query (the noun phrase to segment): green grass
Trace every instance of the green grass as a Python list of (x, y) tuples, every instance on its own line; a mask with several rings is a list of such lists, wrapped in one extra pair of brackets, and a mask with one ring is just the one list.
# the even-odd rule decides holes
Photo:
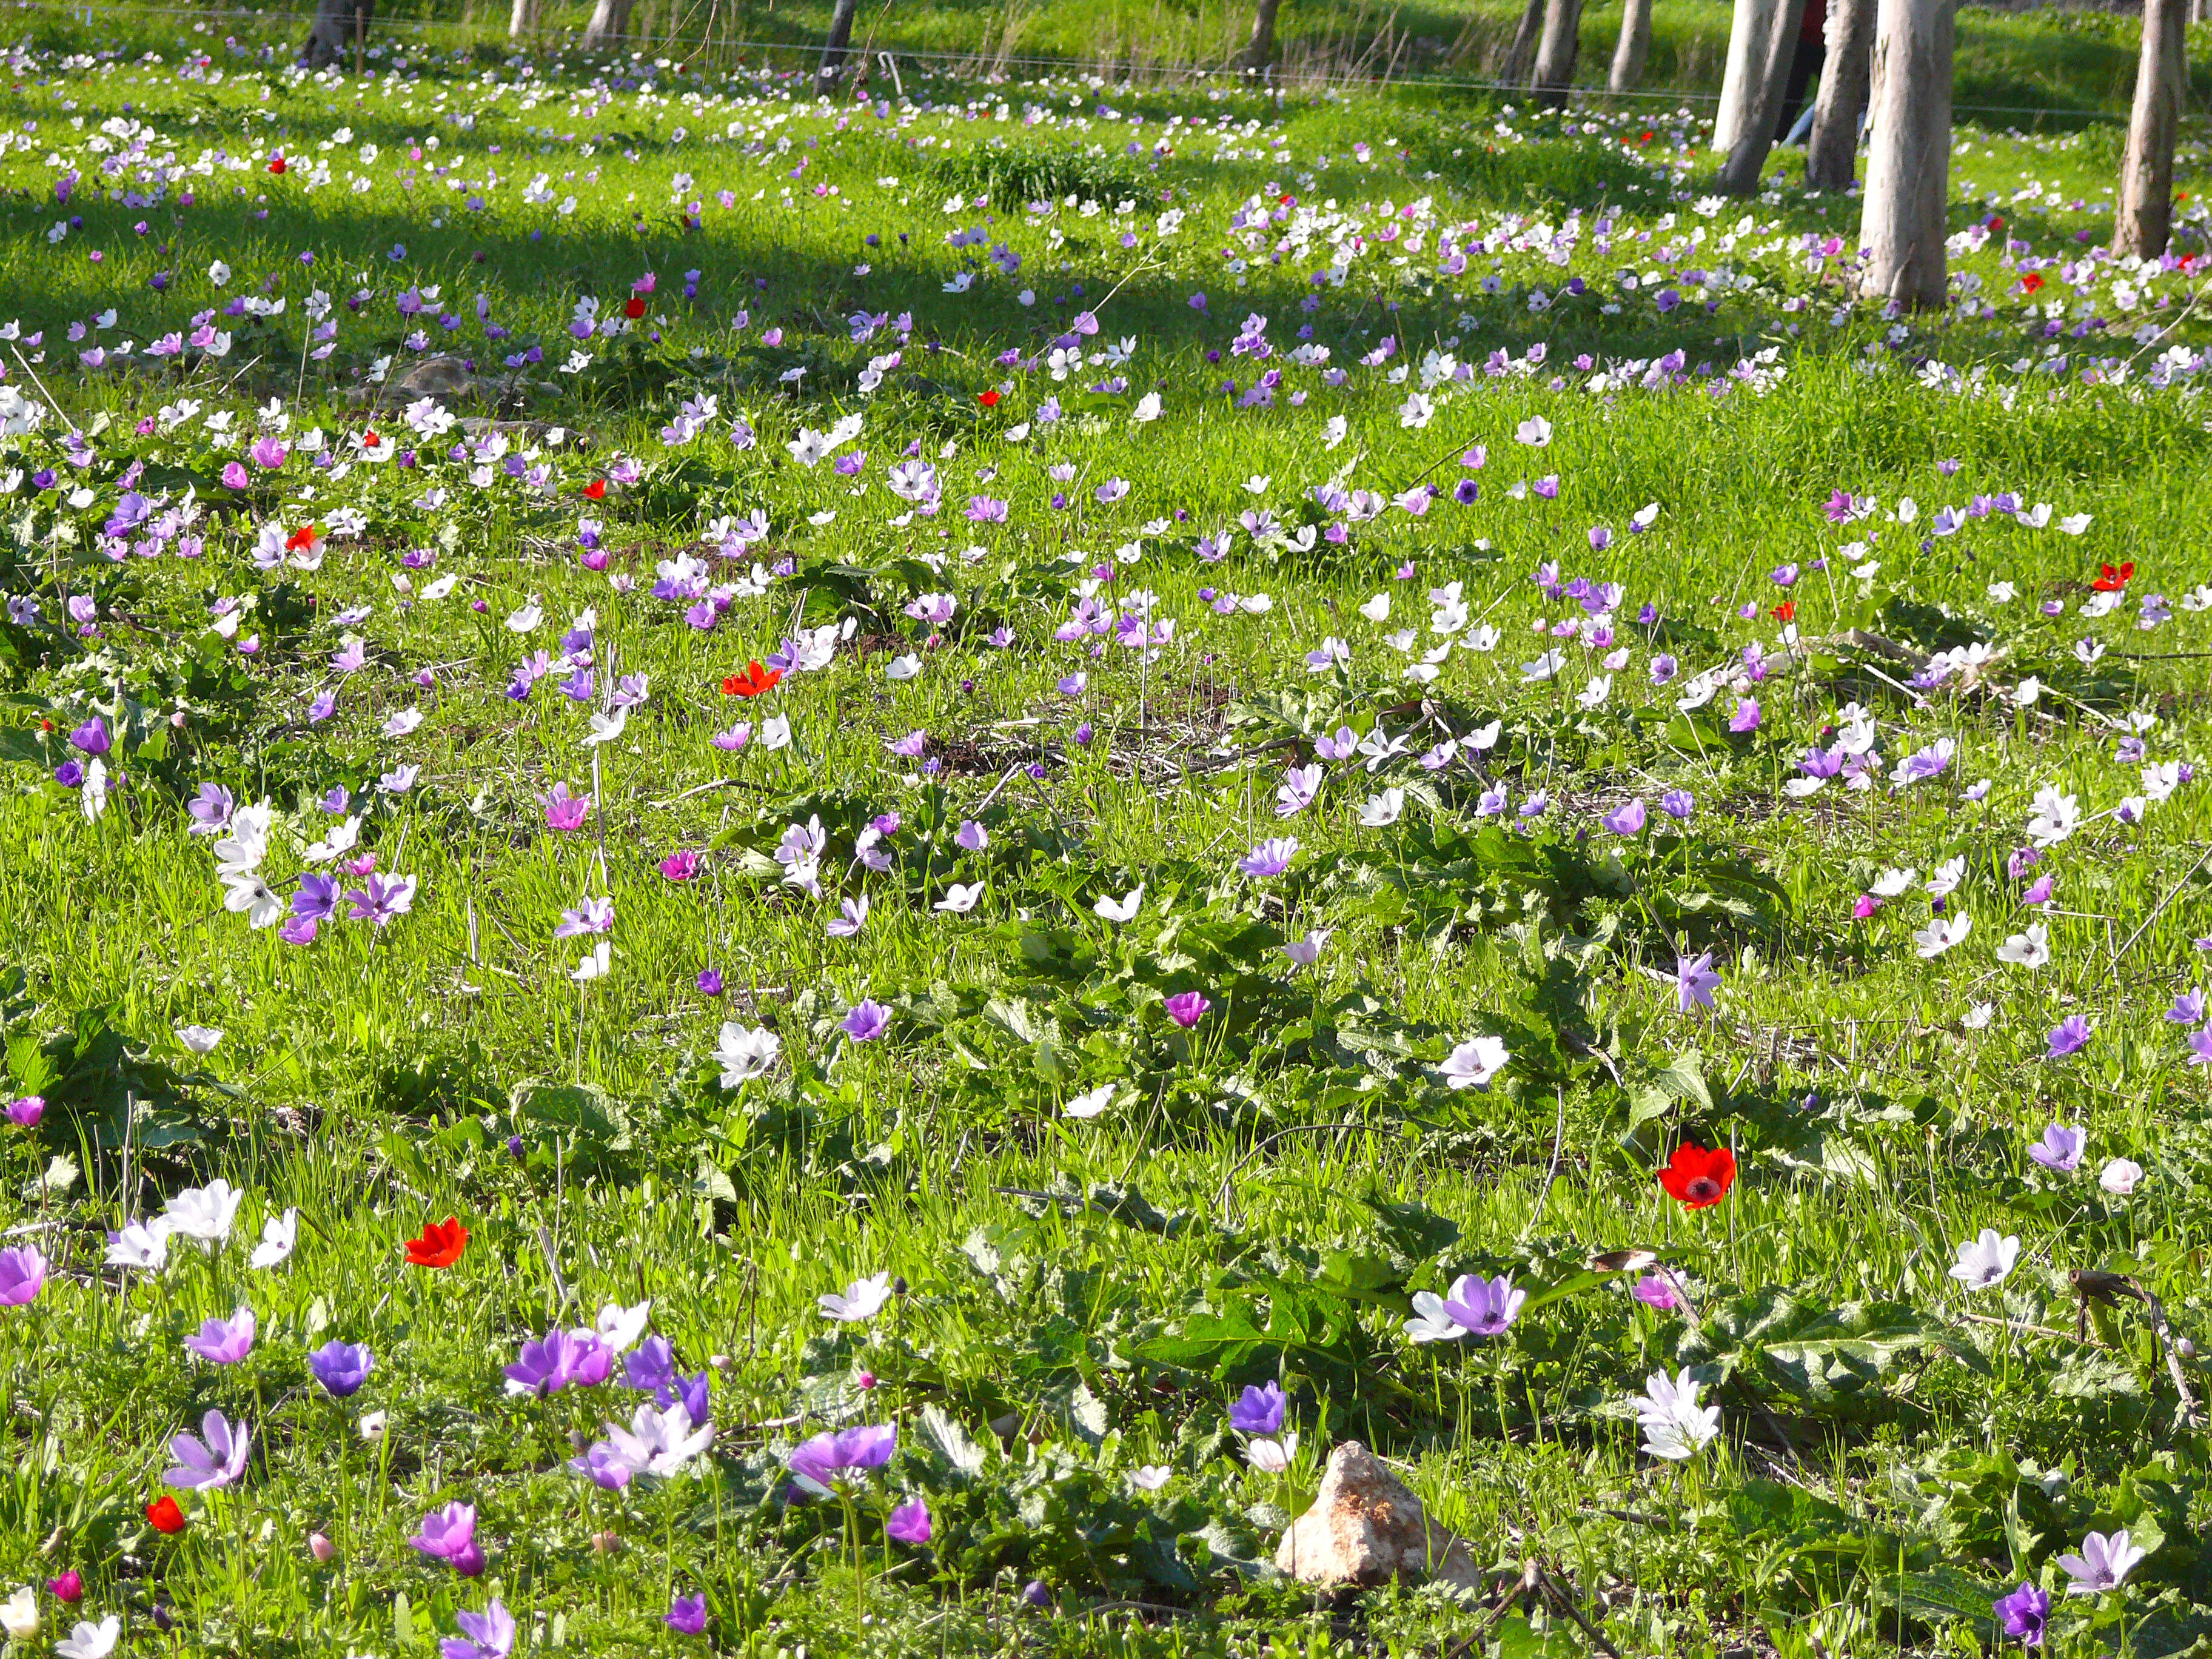
[[(29, 147), (0, 158), (5, 385), (52, 404), (0, 457), (0, 1024), (36, 1129), (6, 1131), (0, 1226), (28, 1229), (54, 1276), (0, 1335), (0, 1590), (76, 1571), (135, 1651), (424, 1654), (495, 1592), (536, 1650), (661, 1653), (671, 1594), (704, 1594), (709, 1642), (732, 1654), (1579, 1652), (1560, 1600), (1516, 1592), (1537, 1565), (1621, 1653), (1964, 1653), (1990, 1639), (1989, 1602), (2093, 1528), (2158, 1540), (2124, 1593), (2063, 1602), (2049, 1651), (2186, 1652), (2212, 1625), (2203, 1438), (2179, 1407), (2152, 1324), (2124, 1297), (2077, 1330), (2069, 1273), (2124, 1273), (2204, 1340), (2203, 1186), (2212, 1159), (2203, 1072), (2161, 1013), (2198, 978), (2212, 829), (2201, 781), (2138, 824), (2100, 815), (2017, 877), (2033, 797), (2046, 783), (2091, 815), (2144, 792), (2115, 757), (2137, 714), (2151, 763), (2202, 760), (2201, 612), (2136, 627), (2203, 580), (2207, 428), (2160, 352), (2204, 349), (2191, 272), (2073, 271), (2108, 232), (2112, 156), (2095, 134), (1961, 130), (1953, 228), (2009, 222), (1956, 266), (1979, 286), (1942, 318), (1854, 307), (1805, 240), (1856, 230), (1855, 204), (1804, 198), (1783, 157), (1765, 198), (1704, 201), (1710, 167), (1684, 122), (1578, 111), (1572, 125), (1401, 90), (1272, 100), (1019, 80), (837, 118), (747, 77), (611, 90), (586, 64), (526, 79), (462, 52), (361, 86), (214, 52), (221, 84), (110, 58), (21, 70)], [(521, 1341), (649, 1301), (682, 1370), (712, 1374), (714, 1449), (681, 1476), (600, 1492), (563, 1467), (641, 1398), (612, 1385), (511, 1399), (500, 1385)], [(1464, 1534), (1492, 1588), (1474, 1606), (1431, 1589), (1322, 1601), (1267, 1570), (1277, 1535), (1356, 1435)], [(344, 785), (364, 847), (420, 883), (390, 926), (331, 919), (311, 945), (224, 908), (184, 803), (215, 781), (276, 817), (264, 871), (287, 899)], [(535, 344), (507, 415), (540, 489), (370, 405), (368, 377), (418, 355), (395, 301), (485, 368)], [(103, 1267), (104, 1234), (219, 1175), (248, 1193), (226, 1247), (175, 1245), (158, 1275)], [(819, 1427), (895, 1422), (902, 1449), (857, 1504), (783, 1501), (793, 1446)], [(1412, 1293), (1504, 1273), (1537, 1294), (1506, 1338), (1419, 1346), (1402, 1333)], [(207, 1411), (251, 1425), (244, 1479), (155, 1532), (169, 1438)], [(2043, 21), (1978, 16), (2002, 75), (2107, 106), (2089, 40)], [(1682, 1468), (1639, 1452), (1625, 1402), (1652, 1371), (1694, 1366), (1721, 1437)], [(422, 451), (227, 484), (260, 411)], [(650, 692), (613, 743), (548, 678), (505, 688), (595, 610), (595, 690), (642, 673)], [(1097, 565), (1177, 624), (1154, 659), (1053, 638)], [(125, 491), (191, 490), (204, 554), (109, 561), (99, 535)], [(1853, 700), (1878, 720), (1873, 787), (1784, 793)], [(1328, 763), (1320, 802), (1285, 821), (1285, 771), (1342, 726), (1405, 738), (1372, 772)], [(1721, 1206), (1680, 1208), (1652, 1172), (1678, 1144), (1731, 1146), (1742, 1171)], [(1224, 1409), (1247, 1383), (1291, 1397), (1290, 1467), (1251, 1468)], [(100, 711), (127, 775), (97, 820), (54, 774)], [(1534, 630), (1588, 616), (1528, 575), (1547, 562), (1625, 593), (1608, 645)], [(1958, 676), (1917, 695), (1866, 634), (1923, 656), (1984, 642), (2000, 698)], [(755, 702), (722, 679), (805, 627), (851, 635)], [(256, 568), (255, 529), (363, 515), (313, 570)], [(476, 1504), (481, 1582), (405, 1541), (428, 1509)], [(650, 592), (662, 560), (740, 586), (710, 632)], [(1490, 649), (1461, 648), (1428, 681), (1430, 589), (1460, 583)], [(611, 973), (574, 979), (561, 912), (613, 901)], [(1648, 1249), (1698, 1312), (1662, 1316), (1592, 1253)], [(1916, 955), (1936, 869), (1962, 858), (1964, 942)], [(1984, 1226), (2019, 1236), (2001, 1291), (1962, 1291), (1954, 1249)], [(1356, 489), (1480, 482), (1322, 540)], [(637, 326), (562, 372), (580, 297), (612, 318), (647, 270)], [(1053, 341), (1093, 309), (1129, 360), (1051, 377)], [(778, 1036), (769, 1074), (727, 1088), (713, 1056), (725, 1020)], [(847, 319), (910, 312), (913, 332), (872, 393)], [(182, 1339), (243, 1304), (259, 1322), (244, 1363), (189, 1357)], [(816, 1298), (876, 1273), (905, 1287), (872, 1322), (836, 1324)], [(332, 1337), (378, 1366), (349, 1401), (326, 1397), (305, 1353)], [(144, 355), (246, 295), (227, 356)], [(2052, 874), (2051, 962), (1995, 954)], [(401, 1244), (446, 1215), (472, 1237), (457, 1265), (405, 1267)], [(823, 896), (781, 879), (787, 828), (818, 818)], [(858, 413), (851, 479), (784, 447)], [(2014, 490), (2080, 536), (1937, 507)], [(1771, 672), (1679, 708), (1692, 676), (1760, 647)], [(1438, 1066), (1479, 1033), (1511, 1052), (1486, 1090)], [(886, 490), (908, 446), (938, 470), (933, 517)], [(1717, 1007), (1677, 1006), (1678, 957), (1711, 951)], [(246, 1257), (265, 1220), (296, 1208), (299, 1243), (265, 1272)], [(2055, 1120), (2087, 1131), (2071, 1175), (2025, 1149)], [(886, 1544), (890, 1497), (926, 1497), (926, 1547)], [(1402, 423), (1426, 353), (1474, 364)], [(1956, 745), (1938, 778), (1893, 790), (1891, 769), (1938, 738)], [(2124, 610), (2085, 615), (2098, 567), (2136, 564)], [(1430, 746), (1495, 722), (1496, 744), (1431, 772)], [(765, 512), (757, 544), (714, 557), (716, 520)], [(1279, 879), (1234, 861), (1266, 836), (1302, 849)], [(716, 749), (710, 735), (788, 717), (792, 741)], [(556, 782), (595, 796), (585, 828), (550, 829)], [(1436, 271), (1439, 240), (1469, 223), (1498, 245)], [(857, 863), (869, 820), (896, 811), (887, 870)], [(1266, 508), (1291, 533), (1191, 545)], [(1851, 912), (1884, 870), (1917, 878), (1868, 919)], [(890, 1011), (880, 1041), (839, 1023), (863, 997)], [(2096, 1184), (2108, 1158), (2148, 1172), (2132, 1197)], [(1837, 489), (1879, 499), (1849, 526), (1822, 512)], [(1269, 319), (1264, 362), (1233, 349), (1248, 313)], [(1600, 817), (1634, 797), (1650, 825), (1624, 839)], [(2074, 1013), (2094, 1034), (2069, 1059), (2044, 1057)], [(1200, 990), (1213, 1006), (1186, 1031), (1164, 1000)], [(841, 896), (870, 904), (855, 938), (830, 936)], [(1404, 791), (1403, 816), (1370, 828), (1370, 794)], [(966, 515), (972, 496), (1009, 503), (1003, 522)]]

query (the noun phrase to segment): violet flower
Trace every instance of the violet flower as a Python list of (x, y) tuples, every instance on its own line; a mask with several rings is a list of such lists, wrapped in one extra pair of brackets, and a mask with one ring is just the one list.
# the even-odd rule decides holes
[(817, 1495), (827, 1495), (836, 1477), (844, 1470), (878, 1468), (887, 1462), (897, 1445), (895, 1425), (863, 1425), (839, 1431), (820, 1433), (799, 1445), (789, 1456), (787, 1464), (801, 1488)]
[(592, 1386), (605, 1381), (611, 1372), (613, 1355), (591, 1333), (580, 1334), (556, 1328), (541, 1339), (524, 1342), (516, 1362), (503, 1368), (509, 1394), (546, 1395), (573, 1387)]
[(240, 1307), (229, 1322), (210, 1317), (204, 1322), (197, 1334), (185, 1339), (184, 1345), (189, 1352), (211, 1363), (222, 1364), (237, 1364), (247, 1357), (252, 1347), (256, 1328), (255, 1317), (250, 1307)]
[(201, 1437), (182, 1432), (169, 1441), (169, 1451), (179, 1462), (163, 1477), (167, 1485), (184, 1490), (222, 1489), (234, 1482), (245, 1470), (251, 1447), (251, 1433), (242, 1423), (234, 1431), (222, 1413), (210, 1409), (202, 1419)]
[(0, 1307), (26, 1306), (38, 1296), (48, 1275), (48, 1264), (37, 1247), (26, 1245), (0, 1251)]
[(2028, 1156), (2043, 1167), (2057, 1172), (2071, 1172), (2078, 1167), (2086, 1148), (2086, 1130), (2075, 1126), (2066, 1126), (2054, 1122), (2047, 1127), (2040, 1140), (2028, 1149)]
[(2040, 1647), (2044, 1643), (2051, 1601), (2048, 1593), (2031, 1583), (2023, 1582), (2015, 1591), (1995, 1600), (1992, 1611), (2004, 1634), (2016, 1639), (2027, 1647)]
[(308, 1367), (318, 1383), (333, 1398), (349, 1398), (359, 1391), (375, 1368), (374, 1354), (364, 1345), (347, 1344), (334, 1339), (307, 1355)]
[(1247, 1434), (1273, 1435), (1282, 1427), (1287, 1401), (1279, 1382), (1272, 1380), (1261, 1387), (1248, 1386), (1229, 1411), (1231, 1428)]

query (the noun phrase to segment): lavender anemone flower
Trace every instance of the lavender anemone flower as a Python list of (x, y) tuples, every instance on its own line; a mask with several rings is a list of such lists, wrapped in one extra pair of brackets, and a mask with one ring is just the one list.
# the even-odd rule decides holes
[(234, 797), (227, 788), (211, 782), (203, 782), (195, 799), (187, 803), (187, 810), (194, 822), (189, 826), (189, 833), (198, 836), (216, 834), (228, 825), (234, 805)]
[(681, 1634), (697, 1635), (703, 1633), (707, 1621), (707, 1599), (702, 1594), (691, 1596), (672, 1596), (670, 1610), (664, 1617), (664, 1624)]
[(167, 1485), (184, 1490), (221, 1489), (234, 1482), (245, 1470), (251, 1446), (251, 1432), (242, 1423), (234, 1431), (222, 1413), (211, 1409), (203, 1417), (200, 1437), (183, 1432), (171, 1439), (168, 1449), (179, 1463), (167, 1471), (163, 1478)]
[(204, 1322), (196, 1335), (185, 1338), (184, 1345), (190, 1352), (211, 1363), (222, 1364), (237, 1364), (247, 1357), (252, 1347), (256, 1328), (255, 1317), (250, 1307), (240, 1307), (229, 1322), (210, 1317)]
[(550, 793), (541, 799), (547, 823), (553, 830), (565, 833), (576, 831), (581, 828), (593, 804), (593, 799), (588, 793), (580, 796), (571, 795), (565, 782), (556, 782)]
[(1268, 878), (1283, 874), (1300, 848), (1300, 842), (1295, 836), (1267, 839), (1256, 845), (1246, 857), (1237, 861), (1237, 868), (1245, 875), (1257, 878)]
[(1231, 1406), (1229, 1415), (1231, 1428), (1246, 1434), (1273, 1435), (1281, 1429), (1288, 1401), (1279, 1382), (1272, 1381), (1261, 1387), (1247, 1386), (1239, 1399)]
[(2087, 1534), (2080, 1555), (2069, 1553), (2057, 1557), (2057, 1565), (2069, 1575), (2068, 1595), (2089, 1595), (2119, 1588), (2135, 1565), (2142, 1560), (2148, 1552), (2131, 1544), (2128, 1530), (2121, 1529), (2108, 1536), (2094, 1531)]
[(843, 1470), (878, 1468), (890, 1460), (897, 1443), (895, 1425), (863, 1425), (839, 1431), (821, 1433), (803, 1443), (791, 1453), (787, 1464), (801, 1489), (813, 1495), (827, 1495), (836, 1477)]
[(1712, 953), (1708, 951), (1693, 959), (1686, 957), (1679, 957), (1675, 981), (1679, 1011), (1687, 1014), (1694, 1006), (1714, 1007), (1712, 994), (1721, 982), (1720, 975), (1712, 969)]
[(365, 1345), (347, 1344), (334, 1339), (307, 1355), (309, 1369), (319, 1385), (333, 1398), (348, 1398), (357, 1393), (373, 1372), (375, 1364), (374, 1354)]
[(464, 1633), (463, 1637), (442, 1638), (441, 1644), (441, 1659), (509, 1659), (517, 1635), (516, 1621), (495, 1595), (481, 1615), (464, 1611), (456, 1613), (456, 1624)]
[(852, 1041), (864, 1042), (879, 1040), (887, 1031), (890, 1023), (890, 1012), (872, 1000), (864, 999), (851, 1009), (841, 1024), (841, 1028)]
[(1463, 1275), (1452, 1285), (1450, 1296), (1443, 1302), (1443, 1310), (1468, 1334), (1483, 1337), (1500, 1336), (1510, 1327), (1526, 1300), (1528, 1292), (1513, 1285), (1509, 1277), (1502, 1275), (1486, 1281), (1474, 1275)]
[(517, 1362), (504, 1367), (508, 1394), (547, 1395), (573, 1386), (592, 1386), (605, 1382), (611, 1372), (613, 1355), (593, 1334), (555, 1328), (541, 1339), (523, 1343)]
[(2078, 1167), (2086, 1149), (2086, 1130), (2075, 1126), (2066, 1126), (2054, 1122), (2047, 1127), (2039, 1142), (2028, 1148), (2028, 1156), (2041, 1166), (2057, 1172), (2071, 1172)]
[(2091, 1035), (2091, 1025), (2084, 1016), (2075, 1014), (2068, 1017), (2048, 1034), (2046, 1059), (2056, 1060), (2069, 1056), (2087, 1046)]
[(1615, 835), (1626, 837), (1635, 836), (1643, 830), (1646, 823), (1646, 809), (1641, 799), (1632, 799), (1613, 811), (1605, 815), (1600, 820), (1605, 829)]

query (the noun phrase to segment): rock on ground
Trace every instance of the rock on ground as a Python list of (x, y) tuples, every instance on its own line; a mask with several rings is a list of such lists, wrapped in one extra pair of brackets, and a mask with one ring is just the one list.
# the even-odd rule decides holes
[(1287, 1529), (1275, 1553), (1277, 1568), (1304, 1583), (1326, 1587), (1376, 1585), (1394, 1578), (1431, 1577), (1447, 1584), (1474, 1589), (1481, 1584), (1480, 1572), (1462, 1540), (1429, 1522), (1419, 1500), (1358, 1442), (1339, 1443), (1329, 1457), (1315, 1504)]

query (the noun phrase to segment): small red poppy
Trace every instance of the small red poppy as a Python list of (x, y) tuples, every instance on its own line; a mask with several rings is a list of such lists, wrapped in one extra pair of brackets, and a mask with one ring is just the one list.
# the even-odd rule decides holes
[(147, 1504), (144, 1511), (149, 1523), (158, 1531), (165, 1534), (173, 1535), (183, 1531), (187, 1524), (186, 1519), (173, 1497), (165, 1496)]
[(288, 536), (285, 544), (288, 552), (312, 549), (317, 538), (316, 526), (311, 523), (298, 528)]
[(2029, 272), (2020, 278), (2023, 292), (2032, 295), (2040, 290), (2045, 284), (2045, 280), (2039, 272)]
[(268, 173), (276, 175), (283, 175), (287, 172), (289, 164), (283, 154), (277, 154), (271, 156), (267, 167)]
[(1726, 1149), (1704, 1149), (1686, 1142), (1677, 1146), (1668, 1165), (1658, 1172), (1657, 1178), (1665, 1192), (1688, 1208), (1704, 1208), (1717, 1203), (1732, 1185), (1736, 1173), (1735, 1155)]
[(1288, 205), (1294, 202), (1295, 197), (1289, 193), (1284, 193), (1279, 197), (1279, 205)]
[(603, 499), (606, 491), (606, 483), (604, 478), (593, 480), (585, 486), (582, 493), (590, 500), (596, 501)]
[(624, 315), (633, 320), (643, 318), (647, 310), (647, 303), (642, 296), (634, 295), (624, 303)]
[(2100, 566), (2100, 575), (2091, 583), (2093, 590), (2102, 592), (2112, 592), (2122, 590), (2134, 574), (2136, 567), (2132, 561), (2116, 567), (2108, 564)]
[(1646, 130), (1641, 133), (1638, 142), (1641, 144), (1647, 144), (1651, 142), (1655, 136), (1654, 131)]
[(978, 401), (985, 409), (994, 407), (1000, 400), (1001, 394), (995, 389), (989, 389), (979, 394)]
[(468, 1243), (470, 1231), (454, 1217), (450, 1216), (442, 1223), (425, 1223), (421, 1237), (404, 1242), (405, 1257), (411, 1265), (437, 1269), (450, 1267), (459, 1260)]
[(365, 429), (362, 440), (362, 447), (367, 450), (374, 450), (380, 447), (385, 441), (372, 429)]
[(1794, 621), (1796, 611), (1794, 600), (1786, 600), (1772, 608), (1771, 615), (1778, 620), (1785, 623)]
[(725, 677), (721, 689), (725, 695), (750, 698), (762, 695), (777, 684), (784, 676), (781, 670), (764, 668), (757, 660), (752, 660), (744, 673)]

